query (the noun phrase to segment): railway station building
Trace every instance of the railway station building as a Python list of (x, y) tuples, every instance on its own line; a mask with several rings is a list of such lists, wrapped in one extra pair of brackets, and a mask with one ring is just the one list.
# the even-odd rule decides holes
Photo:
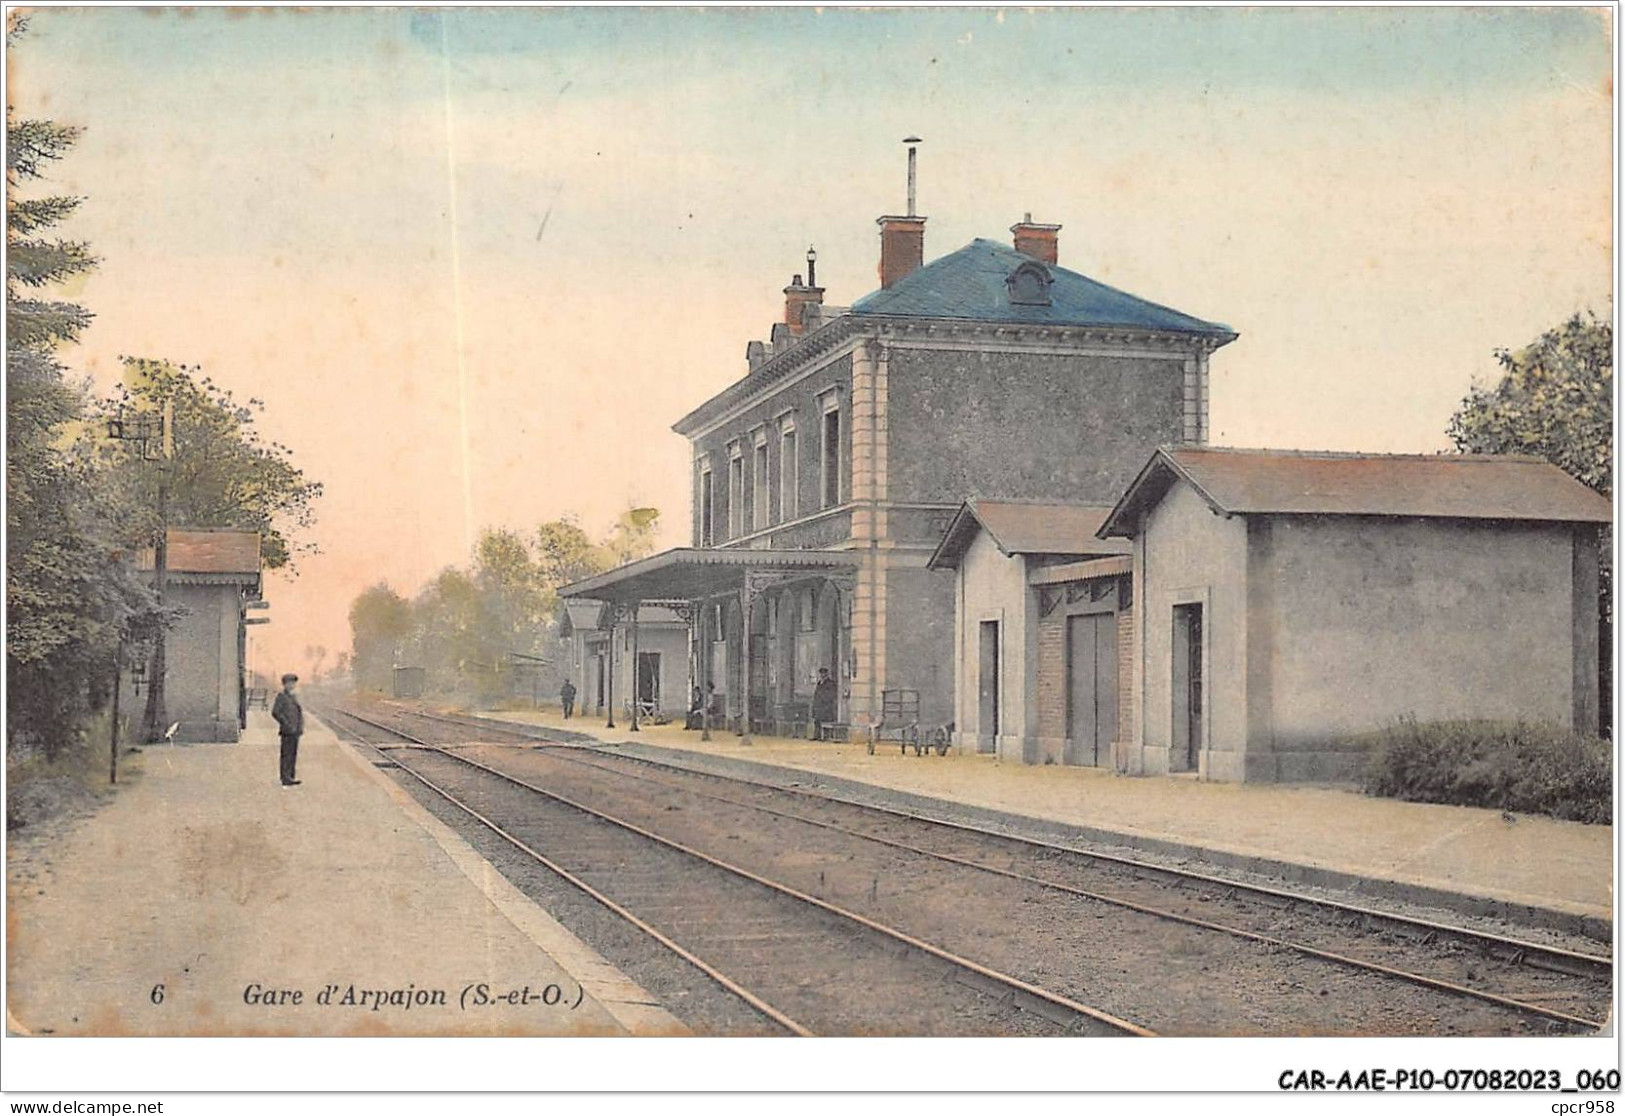
[[(887, 690), (915, 690), (926, 726), (954, 723), (957, 624), (954, 572), (931, 560), (967, 498), (1112, 505), (1155, 446), (1206, 441), (1209, 357), (1237, 335), (1229, 329), (1109, 287), (1060, 264), (1059, 226), (1022, 219), (1006, 244), (980, 238), (926, 264), (924, 216), (879, 217), (879, 287), (847, 307), (830, 306), (816, 280), (815, 259), (784, 288), (784, 312), (767, 339), (746, 345), (744, 374), (674, 424), (690, 444), (692, 467), (691, 543), (563, 588), (566, 601), (598, 601), (606, 679), (618, 677), (611, 660), (628, 653), (646, 605), (666, 609), (687, 628), (689, 677), (713, 691), (735, 731), (798, 731), (821, 668), (839, 683), (839, 722), (864, 726), (879, 717)], [(621, 715), (624, 689), (604, 698)]]

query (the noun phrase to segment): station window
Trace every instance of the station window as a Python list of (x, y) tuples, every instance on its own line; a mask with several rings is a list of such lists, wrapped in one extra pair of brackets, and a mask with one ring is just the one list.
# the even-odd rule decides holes
[(701, 468), (699, 483), (700, 525), (700, 546), (705, 547), (714, 546), (714, 497), (713, 474), (708, 465)]
[(744, 464), (739, 448), (735, 446), (730, 456), (729, 465), (728, 510), (728, 535), (730, 539), (738, 537), (744, 533), (742, 524), (746, 510), (744, 504)]
[(821, 498), (823, 508), (833, 507), (841, 503), (841, 416), (837, 397), (832, 395), (827, 403), (822, 422), (821, 459)]
[(787, 420), (781, 429), (780, 466), (780, 522), (794, 519), (798, 513), (798, 492), (799, 470), (796, 430), (793, 421)]
[(758, 529), (769, 525), (769, 498), (771, 490), (769, 471), (769, 456), (765, 433), (758, 436), (754, 446), (752, 479), (753, 495), (752, 503), (753, 507), (752, 528)]

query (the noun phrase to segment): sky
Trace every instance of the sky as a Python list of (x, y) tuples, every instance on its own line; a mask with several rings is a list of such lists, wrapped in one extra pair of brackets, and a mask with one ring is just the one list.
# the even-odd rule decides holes
[(97, 315), (68, 362), (104, 386), (116, 380), (121, 353), (199, 364), (219, 383), (267, 402), (262, 428), (327, 488), (297, 573), (268, 576), (271, 624), (254, 629), (253, 666), (274, 673), (308, 666), (308, 648), (347, 649), (349, 600), (380, 579), (409, 595), (445, 565), (464, 563), (481, 527), (520, 528), (572, 513), (596, 534), (630, 503), (665, 510), (665, 546), (688, 542), (689, 450), (669, 424), (745, 373), (745, 343), (766, 335), (810, 243), (831, 304), (848, 305), (876, 286), (877, 217), (904, 207), (904, 136), (917, 135), (927, 260), (980, 236), (1003, 240), (1022, 214), (1060, 225), (1060, 264), (1239, 332), (1212, 360), (1211, 441), (1229, 445), (1423, 452), (1447, 448), (1448, 417), (1473, 385), (1494, 382), (1497, 347), (1519, 347), (1579, 309), (1612, 316), (1612, 25), (1608, 10), (1485, 8), (917, 8), (882, 11), (830, 8), (40, 9), (8, 51), (8, 99), (16, 115), (81, 125), (83, 138), (42, 187), (87, 199), (65, 232), (90, 241), (101, 266), (66, 292)]

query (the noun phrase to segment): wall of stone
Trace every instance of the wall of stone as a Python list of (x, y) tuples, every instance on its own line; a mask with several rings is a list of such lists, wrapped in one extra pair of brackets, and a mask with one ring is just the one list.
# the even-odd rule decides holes
[(1269, 579), (1271, 640), (1268, 729), (1282, 779), (1334, 778), (1347, 773), (1357, 754), (1339, 765), (1335, 756), (1350, 753), (1349, 739), (1405, 716), (1428, 720), (1483, 718), (1571, 723), (1574, 709), (1572, 530), (1564, 526), (1348, 517), (1275, 517), (1268, 527), (1269, 546), (1255, 575)]
[(957, 501), (972, 496), (1112, 503), (1160, 444), (1180, 441), (1185, 369), (1181, 358), (1159, 359), (893, 348), (889, 350), (890, 434), (890, 499), (902, 502)]
[[(878, 673), (880, 687), (916, 688), (920, 693), (922, 723), (930, 728), (955, 720), (953, 679), (954, 653), (954, 581), (952, 573), (925, 569), (922, 558), (903, 560), (893, 557), (886, 566), (884, 589), (884, 621), (878, 635), (885, 662)], [(864, 639), (866, 617), (854, 615), (854, 641)], [(861, 645), (859, 681), (863, 676)], [(855, 603), (862, 604), (861, 594)]]
[[(714, 430), (692, 440), (692, 545), (700, 546), (699, 458), (708, 453), (713, 477), (714, 544), (728, 542), (728, 482), (729, 442), (739, 439), (744, 457), (744, 507), (754, 509), (753, 431), (765, 425), (769, 467), (769, 524), (754, 524), (752, 530), (788, 521), (781, 500), (780, 474), (783, 467), (779, 420), (787, 410), (793, 412), (797, 435), (797, 504), (793, 520), (812, 515), (822, 510), (820, 456), (823, 392), (837, 387), (841, 401), (843, 494), (851, 494), (851, 385), (852, 357), (847, 354), (763, 399)], [(787, 534), (773, 545), (800, 546), (796, 538)]]

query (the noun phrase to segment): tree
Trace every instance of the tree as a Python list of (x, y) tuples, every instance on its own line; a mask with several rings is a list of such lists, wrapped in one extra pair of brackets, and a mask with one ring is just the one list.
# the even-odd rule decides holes
[(1612, 325), (1592, 314), (1576, 314), (1561, 325), (1546, 332), (1521, 351), (1499, 350), (1495, 354), (1505, 374), (1493, 388), (1475, 387), (1451, 419), (1448, 434), (1462, 452), (1531, 454), (1552, 462), (1606, 497), (1612, 493)]
[(607, 568), (600, 548), (594, 544), (586, 532), (571, 515), (545, 522), (537, 527), (532, 541), (539, 578), (543, 584), (556, 588), (598, 573)]
[(268, 570), (289, 566), (300, 547), (295, 536), (313, 523), (315, 503), (322, 493), (322, 483), (309, 480), (293, 462), (289, 447), (263, 439), (255, 426), (265, 404), (254, 397), (242, 403), (198, 369), (156, 359), (125, 357), (125, 386), (102, 406), (109, 415), (121, 408), (172, 409), (173, 457), (169, 462), (146, 460), (121, 444), (106, 451), (116, 463), (135, 505), (155, 508), (160, 469), (168, 472), (168, 521), (171, 526), (252, 530), (261, 534), (262, 560)]
[[(1504, 374), (1494, 387), (1474, 387), (1450, 421), (1448, 432), (1459, 451), (1477, 453), (1534, 455), (1553, 463), (1605, 497), (1612, 496), (1612, 324), (1591, 313), (1577, 313), (1521, 350), (1496, 350)], [(1603, 730), (1609, 732), (1611, 721), (1612, 566), (1610, 532), (1605, 530), (1601, 552), (1599, 595), (1599, 673)]]
[(412, 631), (412, 612), (409, 603), (385, 583), (380, 582), (360, 593), (350, 606), (349, 619), (352, 635), (352, 650), (347, 656), (355, 686), (364, 689), (385, 690), (389, 688), (399, 652)]
[(21, 187), (44, 178), (48, 167), (66, 154), (77, 138), (78, 130), (39, 120), (14, 121), (7, 115), (7, 411), (7, 668), (8, 752), (15, 758), (40, 750), (52, 761), (81, 739), (88, 714), (102, 706), (114, 676), (118, 650), (125, 641), (149, 634), (159, 621), (151, 594), (123, 560), (131, 533), (130, 509), (111, 496), (94, 459), (63, 444), (86, 411), (87, 392), (69, 379), (58, 353), (77, 339), (92, 317), (82, 306), (45, 297), (45, 289), (91, 270), (96, 261), (84, 243), (50, 235), (83, 200), (69, 196), (21, 197)]
[(659, 528), (659, 510), (651, 507), (634, 507), (624, 512), (613, 526), (603, 545), (608, 552), (610, 560), (609, 568), (627, 563), (646, 556), (652, 553)]
[[(391, 618), (406, 608), (408, 633), (389, 646), (412, 665), (425, 667), (432, 687), (442, 692), (463, 690), (482, 700), (497, 697), (515, 672), (515, 657), (526, 664), (523, 672), (534, 686), (554, 687), (564, 674), (563, 653), (556, 637), (560, 614), (559, 588), (651, 552), (660, 514), (654, 508), (633, 508), (625, 512), (600, 542), (595, 543), (572, 516), (541, 523), (529, 537), (508, 529), (487, 529), (480, 535), (470, 568), (446, 567), (407, 605), (397, 597), (386, 607)], [(376, 585), (358, 597), (351, 611), (356, 679), (361, 686), (382, 641), (372, 635), (380, 628), (386, 605)]]

